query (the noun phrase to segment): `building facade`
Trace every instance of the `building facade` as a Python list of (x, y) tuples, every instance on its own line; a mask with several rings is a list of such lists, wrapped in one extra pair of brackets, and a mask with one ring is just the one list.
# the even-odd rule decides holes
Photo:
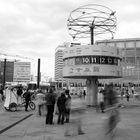
[[(5, 74), (5, 81), (9, 82), (13, 82), (14, 72), (14, 62), (7, 61), (6, 63)], [(0, 83), (2, 83), (4, 79), (4, 61), (0, 61)]]
[[(122, 70), (123, 68), (122, 75), (124, 77), (120, 78), (112, 79), (107, 79), (99, 80), (99, 82), (103, 83), (107, 83), (112, 82), (120, 84), (125, 83), (131, 83), (140, 84), (140, 38), (131, 38), (127, 39), (120, 39), (102, 40), (96, 41), (95, 45), (96, 44), (101, 44), (105, 45), (114, 46), (120, 48), (122, 53)], [(62, 46), (58, 46), (55, 51), (55, 81), (64, 82), (64, 81), (70, 84), (71, 85), (76, 85), (79, 83), (85, 85), (85, 80), (77, 79), (69, 79), (63, 78), (62, 72), (63, 66), (63, 51), (66, 47), (65, 45), (60, 45)], [(75, 47), (72, 45), (68, 46), (67, 47)]]
[(122, 53), (122, 62), (123, 74), (123, 78), (119, 79), (116, 79), (117, 82), (117, 80), (125, 83), (140, 83), (140, 38), (130, 38), (128, 39), (119, 39), (105, 40), (97, 41), (96, 44), (103, 44), (111, 46), (115, 46), (121, 49)]
[[(6, 61), (5, 70), (5, 82), (29, 82), (31, 79), (31, 66), (30, 62), (24, 62), (10, 61)], [(0, 83), (2, 83), (4, 79), (4, 61), (0, 61)]]
[(66, 47), (66, 45), (59, 45), (55, 50), (55, 81), (61, 84), (60, 86), (62, 86), (63, 80), (62, 69), (63, 71), (63, 51)]
[(76, 85), (77, 87), (79, 82), (80, 86), (82, 82), (84, 85), (85, 84), (85, 80), (84, 79), (84, 83), (83, 82), (83, 80), (75, 79), (63, 78), (63, 52), (66, 47), (73, 47), (75, 45), (80, 45), (80, 43), (64, 43), (63, 45), (59, 45), (55, 50), (55, 82), (59, 83), (58, 84), (58, 87), (63, 87), (63, 86), (65, 87), (67, 85), (75, 86)]

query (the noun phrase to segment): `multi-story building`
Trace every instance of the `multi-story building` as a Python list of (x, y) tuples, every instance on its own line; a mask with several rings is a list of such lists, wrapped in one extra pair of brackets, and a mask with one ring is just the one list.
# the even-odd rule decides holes
[[(5, 81), (9, 82), (13, 82), (14, 72), (14, 62), (7, 61), (6, 63), (5, 74)], [(0, 61), (0, 83), (2, 83), (4, 79), (3, 80), (4, 76), (3, 78), (4, 74), (4, 61)]]
[(75, 45), (80, 45), (80, 43), (64, 43), (63, 45), (59, 45), (55, 50), (55, 81), (59, 84), (59, 88), (60, 87), (66, 86), (66, 84), (68, 85), (72, 83), (73, 85), (74, 83), (77, 84), (79, 80), (73, 79), (63, 78), (63, 50), (67, 47), (73, 47)]
[(4, 75), (3, 77), (4, 71), (5, 70), (5, 82), (29, 82), (31, 78), (31, 66), (30, 62), (26, 62), (12, 61), (6, 61), (5, 69), (4, 67), (4, 61), (0, 61), (0, 83), (4, 82), (3, 81)]
[[(140, 84), (140, 38), (131, 38), (127, 39), (118, 39), (104, 40), (96, 41), (96, 44), (101, 44), (106, 45), (119, 47), (121, 49), (122, 55), (122, 62), (123, 74), (123, 78), (111, 79), (100, 80), (100, 82), (106, 83), (107, 82), (111, 82), (109, 81), (116, 83), (133, 83)], [(80, 81), (77, 79), (64, 79), (62, 74), (63, 64), (63, 50), (65, 49), (66, 45), (60, 45), (62, 46), (58, 46), (55, 51), (55, 81), (57, 81), (61, 83), (65, 81), (66, 82), (72, 83), (76, 83), (76, 84), (80, 82), (81, 83), (85, 83), (85, 80), (80, 80)], [(73, 45), (68, 46), (71, 47), (73, 47)]]
[(63, 51), (66, 47), (66, 45), (59, 45), (55, 50), (55, 81), (59, 83), (62, 88), (63, 78), (62, 72), (63, 70)]
[(105, 40), (101, 40), (96, 42), (96, 44), (102, 44), (111, 46), (115, 46), (120, 48), (122, 52), (122, 60), (123, 74), (123, 78), (119, 79), (116, 79), (117, 82), (117, 80), (125, 83), (134, 83), (139, 84), (140, 82), (140, 38), (130, 38), (128, 39), (119, 39)]

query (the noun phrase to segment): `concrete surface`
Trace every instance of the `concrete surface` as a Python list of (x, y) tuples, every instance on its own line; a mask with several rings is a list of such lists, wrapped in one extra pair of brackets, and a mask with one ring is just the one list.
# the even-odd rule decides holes
[[(45, 125), (45, 116), (43, 116), (39, 117), (35, 111), (24, 112), (24, 110), (21, 110), (17, 112), (11, 112), (1, 111), (0, 116), (0, 129), (2, 129), (12, 123), (30, 114), (31, 113), (33, 113), (33, 115), (27, 119), (21, 122), (8, 130), (1, 134), (0, 135), (0, 140), (71, 140), (108, 140), (109, 138), (110, 137), (104, 134), (105, 130), (104, 126), (105, 120), (107, 114), (105, 113), (97, 113), (95, 109), (93, 108), (88, 108), (84, 111), (78, 111), (78, 107), (80, 107), (78, 103), (80, 101), (75, 101), (77, 105), (73, 106), (73, 108), (76, 111), (71, 114), (71, 120), (69, 124), (59, 125), (57, 125), (57, 115), (54, 116), (54, 125)], [(121, 120), (118, 125), (115, 132), (114, 140), (139, 140), (140, 138), (140, 101), (130, 100), (130, 102), (126, 102), (126, 100), (123, 100), (124, 107), (120, 108)], [(81, 118), (82, 122), (82, 128), (85, 133), (84, 135), (77, 135), (76, 123), (79, 118)], [(71, 136), (65, 137), (64, 134), (66, 130), (73, 131)]]

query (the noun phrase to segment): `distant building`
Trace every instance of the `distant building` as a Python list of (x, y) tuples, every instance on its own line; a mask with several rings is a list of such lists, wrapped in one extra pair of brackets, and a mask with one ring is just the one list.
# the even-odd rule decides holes
[(64, 45), (59, 45), (55, 50), (55, 81), (62, 84), (59, 86), (62, 86), (63, 80), (62, 69), (63, 71), (63, 50), (68, 46)]
[(74, 47), (74, 45), (80, 45), (80, 43), (64, 43), (63, 45), (59, 45), (55, 50), (55, 80), (58, 84), (59, 88), (60, 87), (68, 85), (71, 85), (76, 86), (74, 85), (78, 86), (78, 84), (80, 85), (85, 84), (85, 80), (79, 79), (81, 80), (77, 79), (73, 79), (63, 78), (63, 52), (66, 47)]
[[(14, 62), (7, 61), (6, 64), (5, 78), (5, 81), (9, 82), (13, 82), (14, 72)], [(4, 82), (3, 81), (4, 69), (4, 61), (0, 61), (0, 83)]]
[[(5, 76), (5, 82), (29, 82), (31, 78), (31, 66), (30, 62), (24, 62), (10, 61), (6, 61), (6, 65)], [(0, 82), (1, 84), (3, 80), (4, 66), (4, 61), (0, 61)]]

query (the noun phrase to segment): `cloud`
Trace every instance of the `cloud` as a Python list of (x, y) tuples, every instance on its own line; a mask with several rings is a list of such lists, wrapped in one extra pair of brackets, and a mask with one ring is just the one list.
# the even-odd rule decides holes
[[(116, 11), (116, 15), (118, 20), (118, 25), (116, 34), (114, 38), (138, 37), (140, 32), (139, 25), (140, 21), (139, 18), (140, 12), (139, 7), (139, 0), (131, 0), (125, 1), (119, 0), (115, 1), (105, 0), (94, 0), (96, 1), (90, 0), (77, 0), (73, 1), (69, 0), (0, 0), (0, 51), (4, 53), (29, 57), (34, 59), (41, 58), (42, 62), (41, 70), (49, 75), (54, 76), (54, 58), (55, 48), (59, 45), (63, 44), (63, 42), (72, 42), (72, 37), (68, 34), (67, 25), (67, 20), (71, 11), (81, 6), (89, 4), (100, 4), (106, 6), (115, 11)], [(88, 38), (87, 42), (90, 41)], [(76, 41), (80, 42), (81, 40)]]

